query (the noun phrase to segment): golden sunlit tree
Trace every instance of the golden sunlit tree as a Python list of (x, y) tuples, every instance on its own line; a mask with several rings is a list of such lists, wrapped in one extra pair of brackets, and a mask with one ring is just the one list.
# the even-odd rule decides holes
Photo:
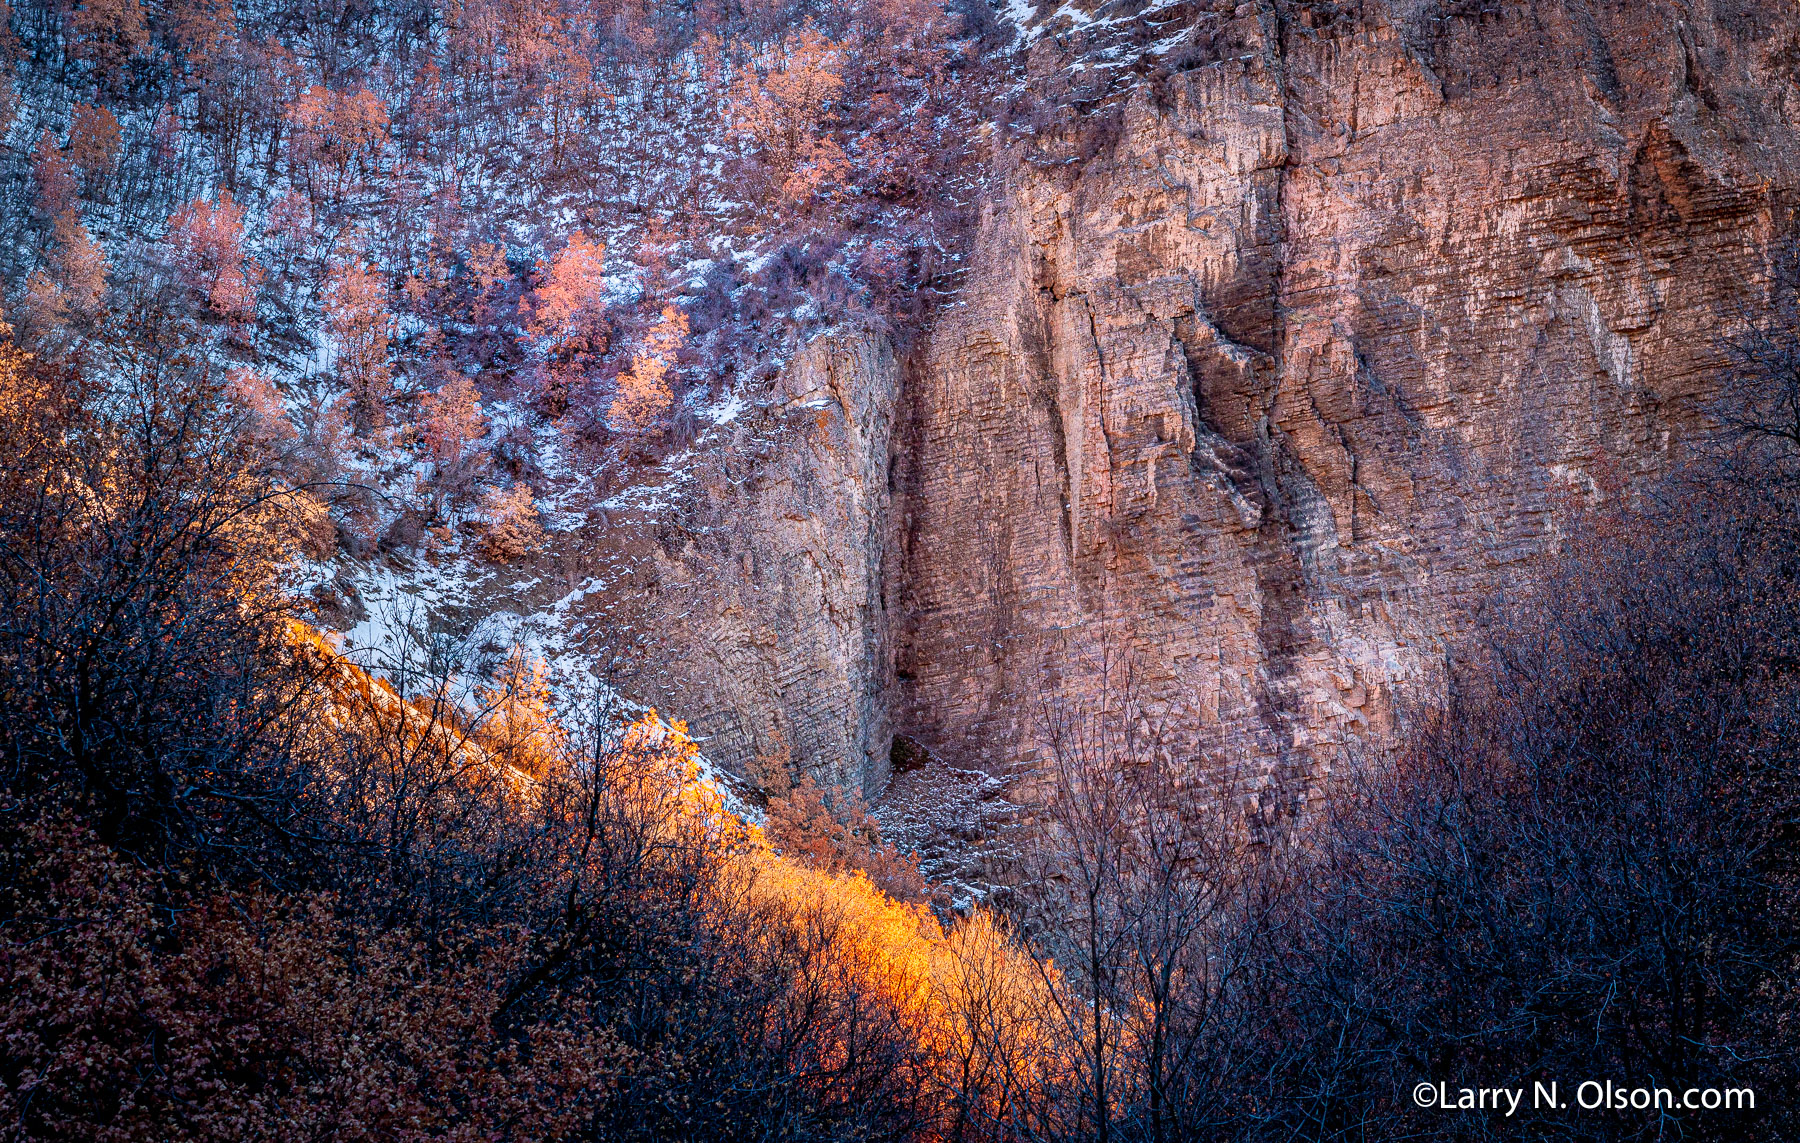
[(32, 160), (35, 209), (41, 218), (53, 220), (64, 214), (73, 204), (76, 193), (76, 180), (70, 164), (50, 131), (46, 129), (41, 132)]
[(394, 323), (388, 308), (388, 290), (384, 275), (377, 268), (356, 260), (341, 267), (331, 283), (326, 296), (327, 326), (338, 347), (337, 369), (340, 382), (349, 390), (354, 404), (354, 416), (360, 428), (379, 426), (385, 422), (387, 400), (391, 387), (388, 354)]
[(352, 166), (362, 171), (374, 161), (388, 141), (389, 113), (383, 99), (364, 87), (352, 92), (335, 91), (316, 85), (305, 90), (287, 111), (294, 157), (306, 173), (315, 195), (324, 188), (317, 185), (316, 174), (322, 169), (332, 174), (328, 192), (337, 197), (346, 192)]
[(571, 236), (564, 248), (547, 263), (538, 265), (539, 284), (533, 293), (532, 317), (528, 328), (533, 335), (545, 339), (547, 351), (557, 358), (604, 349), (603, 327), (600, 320), (605, 303), (606, 248), (579, 231)]
[(672, 406), (673, 396), (667, 377), (686, 339), (689, 327), (686, 315), (671, 304), (663, 309), (660, 320), (646, 335), (643, 346), (633, 357), (631, 367), (618, 378), (618, 392), (609, 411), (608, 424), (616, 431), (640, 433), (660, 429), (665, 425)]
[(464, 492), (470, 477), (476, 469), (479, 457), (472, 447), (487, 430), (476, 387), (467, 377), (455, 373), (435, 392), (427, 394), (420, 401), (424, 419), (422, 437), (433, 462), (430, 514), (433, 518), (442, 515), (445, 499)]
[(43, 407), (54, 395), (41, 372), (33, 367), (34, 359), (12, 343), (13, 329), (8, 323), (0, 320), (0, 430), (13, 448), (29, 456), (45, 441), (38, 439), (53, 431), (55, 418), (43, 414)]
[(238, 322), (255, 316), (256, 292), (265, 272), (258, 261), (243, 254), (243, 211), (228, 190), (221, 193), (216, 204), (202, 199), (185, 204), (170, 219), (166, 238), (176, 270), (186, 285), (206, 298), (214, 312)]
[(109, 266), (106, 256), (71, 207), (58, 217), (55, 228), (56, 252), (52, 259), (53, 275), (64, 296), (67, 305), (73, 313), (85, 318), (92, 318), (98, 313), (104, 293)]
[(118, 83), (127, 64), (149, 43), (148, 25), (143, 7), (137, 0), (86, 0), (74, 8), (70, 20), (72, 54), (93, 64), (98, 74), (109, 82)]
[(568, 738), (557, 721), (550, 689), (546, 663), (516, 647), (488, 686), (478, 689), (477, 700), (483, 712), (479, 736), (482, 743), (512, 766), (530, 775), (543, 776), (564, 757)]
[(528, 331), (541, 342), (546, 361), (547, 382), (544, 411), (559, 417), (568, 410), (571, 392), (609, 345), (610, 331), (605, 316), (607, 295), (605, 246), (578, 231), (548, 263), (539, 262)]
[(70, 161), (82, 171), (85, 187), (89, 195), (95, 194), (112, 175), (117, 165), (121, 136), (120, 124), (112, 112), (105, 107), (79, 103), (73, 108), (67, 153)]
[(844, 178), (849, 163), (841, 147), (827, 132), (831, 106), (843, 91), (841, 48), (810, 27), (786, 38), (781, 45), (779, 65), (759, 78), (752, 74), (741, 80), (734, 102), (734, 129), (767, 171), (772, 190), (785, 204), (804, 204), (820, 191)]
[(479, 546), (481, 551), (490, 558), (505, 561), (520, 559), (542, 545), (543, 531), (529, 485), (520, 482), (507, 489), (491, 491), (483, 500), (480, 512), (488, 524)]

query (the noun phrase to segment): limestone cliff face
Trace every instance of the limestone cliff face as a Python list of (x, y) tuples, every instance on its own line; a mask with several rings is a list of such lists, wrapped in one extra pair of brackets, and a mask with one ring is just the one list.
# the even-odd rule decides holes
[(1133, 16), (1043, 17), (1026, 86), (1065, 111), (1064, 128), (1011, 146), (1002, 189), (986, 207), (964, 293), (902, 369), (880, 338), (846, 334), (815, 342), (784, 378), (773, 437), (743, 486), (715, 481), (713, 540), (663, 545), (658, 587), (685, 680), (672, 700), (729, 764), (783, 740), (815, 773), (880, 789), (892, 735), (904, 733), (950, 762), (1004, 772), (1033, 763), (1046, 705), (1134, 706), (1199, 766), (1240, 769), (1253, 784), (1278, 771), (1315, 776), (1350, 740), (1380, 741), (1409, 703), (1438, 695), (1485, 599), (1555, 538), (1571, 502), (1599, 503), (1666, 469), (1703, 422), (1721, 325), (1755, 290), (1800, 181), (1797, 19), (1786, 5), (1741, 1), (1172, 3)]
[[(1441, 693), (1452, 654), (1488, 594), (1554, 538), (1568, 496), (1597, 501), (1665, 468), (1698, 424), (1721, 324), (1755, 281), (1800, 175), (1788, 100), (1794, 20), (1785, 5), (1561, 3), (1263, 4), (1175, 17), (1206, 25), (1178, 71), (1141, 80), (1117, 108), (1112, 138), (1084, 161), (1023, 144), (1006, 189), (985, 216), (965, 303), (945, 316), (906, 394), (895, 726), (940, 754), (996, 771), (1031, 763), (1046, 701), (1135, 707), (1200, 764), (1316, 774), (1348, 739), (1387, 732), (1398, 707)], [(1033, 82), (1056, 83), (1070, 51), (1047, 34), (1033, 51)]]
[(892, 654), (883, 591), (890, 549), (889, 470), (893, 418), (898, 407), (900, 372), (889, 342), (877, 333), (845, 332), (817, 338), (784, 370), (770, 404), (745, 417), (699, 481), (702, 503), (689, 512), (691, 526), (664, 534), (640, 560), (639, 576), (651, 594), (652, 658), (661, 663), (662, 703), (702, 738), (709, 757), (738, 770), (759, 754), (785, 754), (824, 782), (878, 792), (885, 783), (892, 736), (887, 704), (892, 685)]

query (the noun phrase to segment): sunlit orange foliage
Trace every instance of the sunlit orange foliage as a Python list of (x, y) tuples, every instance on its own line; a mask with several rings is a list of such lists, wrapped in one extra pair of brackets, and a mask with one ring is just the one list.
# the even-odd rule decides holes
[(363, 87), (353, 92), (334, 91), (315, 85), (306, 89), (288, 110), (294, 156), (308, 170), (321, 166), (333, 173), (332, 193), (343, 192), (351, 167), (365, 168), (377, 158), (388, 140), (389, 110), (379, 96)]
[(509, 561), (519, 559), (540, 547), (543, 541), (543, 532), (528, 484), (520, 482), (505, 490), (494, 490), (483, 499), (481, 513), (486, 521), (486, 529), (478, 547), (490, 558)]
[(534, 292), (530, 332), (546, 340), (550, 354), (564, 356), (579, 353), (596, 353), (604, 350), (605, 246), (578, 231), (548, 264), (538, 264), (539, 284)]
[(67, 153), (71, 162), (82, 171), (90, 193), (112, 174), (117, 164), (122, 131), (118, 120), (108, 108), (79, 102), (72, 110), (69, 142)]
[(624, 732), (624, 753), (660, 760), (647, 770), (651, 782), (677, 782), (683, 789), (666, 803), (723, 830), (720, 840), (731, 852), (716, 874), (736, 890), (719, 895), (735, 911), (729, 922), (769, 960), (793, 974), (787, 1018), (791, 1025), (837, 1029), (814, 1042), (813, 1055), (795, 1064), (821, 1078), (853, 1066), (856, 1053), (887, 1049), (909, 1074), (907, 1082), (935, 1095), (946, 1117), (938, 1136), (954, 1133), (953, 1109), (959, 1107), (970, 1123), (1000, 1121), (1009, 1083), (1047, 1078), (1064, 1066), (1055, 1046), (1048, 992), (1063, 986), (1055, 968), (1036, 962), (985, 913), (979, 911), (947, 928), (927, 906), (894, 900), (859, 870), (827, 871), (776, 853), (754, 829), (745, 845), (736, 839), (717, 791), (697, 781), (695, 744), (681, 723), (665, 727), (652, 710), (632, 721)]
[[(642, 862), (680, 861), (703, 882), (686, 896), (722, 944), (714, 951), (756, 978), (778, 979), (783, 985), (752, 1031), (785, 1060), (797, 1091), (826, 1102), (846, 1095), (834, 1086), (872, 1059), (882, 1060), (886, 1080), (918, 1095), (941, 1121), (928, 1124), (923, 1138), (964, 1137), (1004, 1119), (1017, 1085), (1057, 1079), (1068, 1064), (1054, 1034), (1052, 993), (1064, 986), (1054, 969), (1032, 958), (980, 911), (947, 927), (928, 907), (893, 900), (858, 870), (827, 871), (778, 853), (728, 812), (720, 791), (700, 779), (697, 745), (681, 723), (667, 724), (650, 710), (629, 718), (608, 735), (606, 748), (582, 754), (555, 720), (541, 665), (516, 652), (468, 709), (406, 698), (345, 660), (311, 629), (294, 624), (295, 644), (330, 665), (333, 676), (317, 721), (342, 734), (373, 734), (425, 768), (400, 771), (411, 789), (450, 789), (437, 774), (454, 773), (454, 787), (493, 801), (496, 814), (602, 816), (609, 824), (605, 843), (583, 848), (576, 878), (611, 879)], [(643, 1060), (641, 1065), (667, 1071), (669, 1061)]]
[(843, 91), (841, 48), (810, 27), (782, 41), (779, 64), (759, 79), (752, 75), (741, 81), (734, 102), (735, 131), (748, 143), (769, 172), (771, 182), (781, 199), (791, 204), (805, 203), (821, 190), (843, 179), (849, 164), (841, 147), (825, 131), (830, 106)]
[(264, 374), (248, 368), (239, 367), (232, 370), (227, 381), (231, 403), (246, 414), (248, 431), (264, 442), (289, 441), (295, 439), (297, 434), (280, 394), (271, 380)]
[(0, 321), (0, 438), (9, 442), (9, 452), (12, 457), (34, 454), (38, 448), (47, 443), (61, 418), (57, 409), (50, 407), (58, 395), (32, 356), (13, 345), (11, 327)]
[(662, 428), (673, 404), (673, 393), (666, 379), (687, 337), (688, 323), (685, 313), (672, 305), (664, 307), (659, 322), (647, 333), (642, 347), (633, 357), (631, 367), (618, 378), (618, 390), (608, 415), (609, 425), (618, 432), (644, 432)]
[[(724, 912), (715, 921), (756, 950), (754, 956), (792, 976), (787, 1013), (769, 1033), (810, 1028), (810, 1055), (794, 1065), (823, 1079), (850, 1065), (857, 1051), (890, 1050), (918, 1090), (939, 1093), (942, 1108), (991, 1122), (1001, 1119), (1009, 1084), (1045, 1080), (1067, 1065), (1054, 1037), (1052, 991), (1064, 987), (1054, 968), (1034, 960), (985, 913), (979, 911), (947, 928), (929, 907), (895, 900), (856, 868), (824, 869), (776, 852), (757, 829), (747, 829), (727, 812), (719, 791), (699, 779), (698, 746), (679, 721), (670, 725), (648, 710), (626, 721), (601, 762), (613, 811), (666, 844), (677, 838), (708, 838), (718, 857), (711, 874), (720, 883), (704, 897)], [(471, 748), (548, 783), (587, 763), (569, 757), (569, 738), (556, 723), (540, 664), (515, 652), (489, 687), (479, 691)], [(375, 694), (380, 685), (356, 684)]]
[(423, 437), (432, 456), (441, 469), (452, 466), (461, 459), (468, 446), (480, 438), (485, 431), (485, 422), (476, 388), (466, 376), (455, 374), (435, 392), (426, 395), (420, 400), (425, 421)]
[(327, 327), (338, 344), (337, 375), (352, 396), (358, 421), (365, 426), (378, 426), (385, 421), (386, 402), (391, 388), (388, 355), (394, 324), (388, 308), (388, 291), (385, 276), (376, 267), (356, 261), (342, 266), (332, 280), (326, 296)]
[(480, 737), (484, 744), (513, 766), (535, 776), (541, 776), (558, 763), (567, 748), (567, 737), (556, 720), (549, 687), (547, 669), (542, 660), (515, 649), (489, 686), (477, 689), (481, 720)]
[(105, 289), (109, 265), (104, 253), (71, 207), (57, 218), (54, 230), (57, 249), (52, 259), (53, 275), (68, 309), (78, 316), (91, 317), (98, 312)]
[(255, 316), (256, 293), (265, 273), (261, 264), (243, 252), (243, 211), (228, 190), (221, 193), (216, 204), (200, 199), (182, 206), (169, 220), (166, 240), (176, 269), (187, 286), (205, 296), (213, 311), (237, 322)]
[(138, 0), (86, 0), (74, 8), (70, 21), (73, 54), (92, 63), (102, 76), (115, 81), (127, 63), (149, 43), (148, 26), (144, 10)]
[(32, 171), (35, 188), (33, 201), (38, 214), (47, 219), (58, 218), (71, 208), (75, 199), (76, 181), (69, 162), (49, 130), (41, 131), (32, 161)]
[[(906, 1044), (910, 1084), (938, 1095), (937, 1105), (947, 1117), (957, 1112), (990, 1122), (1002, 1119), (1008, 1082), (1047, 1076), (1062, 1067), (1049, 1024), (1048, 991), (1062, 986), (1056, 971), (1031, 959), (982, 912), (945, 929), (928, 907), (895, 901), (859, 871), (832, 874), (755, 847), (742, 859), (733, 875), (747, 879), (752, 914), (764, 920), (758, 931), (773, 954), (798, 963), (800, 980), (793, 1004), (822, 1006), (867, 1040), (887, 1034)], [(824, 1054), (812, 1064), (823, 1071), (844, 1067), (858, 1047), (857, 1033), (826, 1041)]]
[[(904, 1085), (928, 1094), (941, 1117), (926, 1138), (966, 1137), (1004, 1120), (1018, 1085), (1055, 1080), (1071, 1063), (1057, 1040), (1052, 993), (1066, 987), (1055, 967), (1036, 961), (985, 912), (978, 911), (946, 928), (931, 908), (895, 900), (858, 869), (827, 870), (776, 852), (756, 829), (717, 874), (740, 891), (722, 897), (736, 902), (731, 924), (755, 944), (766, 961), (792, 974), (785, 1018), (772, 1031), (805, 1026), (835, 1030), (814, 1040), (796, 1067), (821, 1078), (853, 1069), (858, 1053), (879, 1055), (905, 1071)], [(697, 748), (681, 724), (665, 728), (652, 712), (632, 722), (627, 737), (639, 750), (657, 750), (672, 761), (693, 758)], [(666, 771), (687, 786), (677, 803), (687, 813), (716, 819), (724, 812), (718, 793), (696, 781), (690, 761)]]

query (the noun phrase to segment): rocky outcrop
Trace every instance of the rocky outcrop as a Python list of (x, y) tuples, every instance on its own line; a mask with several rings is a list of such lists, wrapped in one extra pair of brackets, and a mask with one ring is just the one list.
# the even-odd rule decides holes
[(782, 373), (769, 402), (726, 427), (725, 439), (714, 441), (681, 529), (666, 529), (638, 560), (636, 579), (650, 595), (648, 621), (637, 624), (658, 671), (635, 687), (686, 720), (710, 758), (738, 771), (759, 755), (783, 755), (824, 782), (876, 793), (885, 785), (892, 737), (887, 703), (892, 687), (891, 625), (882, 595), (892, 543), (889, 486), (890, 445), (901, 375), (888, 339), (868, 331), (842, 331), (813, 339)]
[[(1774, 6), (1567, 3), (1245, 4), (1219, 14), (1166, 5), (1151, 52), (1181, 45), (1182, 66), (1141, 77), (1051, 145), (1028, 142), (983, 223), (965, 303), (943, 319), (906, 395), (895, 725), (938, 754), (995, 772), (1032, 764), (1050, 706), (1129, 709), (1201, 767), (1317, 775), (1348, 741), (1385, 735), (1405, 706), (1441, 693), (1455, 649), (1491, 595), (1552, 540), (1570, 503), (1602, 501), (1665, 469), (1700, 423), (1723, 323), (1757, 280), (1799, 174), (1792, 125), (1779, 114), (1794, 23)], [(1068, 37), (1043, 36), (1033, 51), (1034, 83), (1053, 84), (1070, 69)]]
[(844, 332), (814, 342), (784, 375), (775, 404), (727, 449), (692, 531), (663, 538), (652, 564), (672, 706), (728, 765), (783, 747), (820, 777), (880, 790), (896, 733), (952, 764), (1004, 774), (1033, 766), (1057, 708), (1129, 711), (1199, 767), (1259, 785), (1275, 773), (1316, 778), (1349, 744), (1382, 742), (1410, 706), (1440, 695), (1485, 604), (1555, 539), (1576, 504), (1601, 505), (1666, 470), (1705, 423), (1723, 326), (1756, 291), (1800, 178), (1793, 121), (1797, 18), (1776, 4), (1577, 0), (1482, 5), (1440, 0), (1263, 3), (1045, 8), (1031, 23), (1027, 92), (1045, 129), (1018, 137), (982, 222), (962, 295), (903, 364), (879, 336)]

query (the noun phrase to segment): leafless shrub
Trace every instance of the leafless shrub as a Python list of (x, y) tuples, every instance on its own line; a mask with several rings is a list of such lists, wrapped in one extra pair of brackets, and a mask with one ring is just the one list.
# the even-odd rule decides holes
[[(1793, 927), (1795, 756), (1788, 732), (1800, 701), (1793, 670), (1800, 608), (1800, 525), (1793, 497), (1705, 476), (1672, 482), (1658, 502), (1588, 526), (1544, 570), (1540, 588), (1497, 629), (1483, 664), (1390, 769), (1365, 770), (1339, 791), (1314, 840), (1283, 924), (1289, 939), (1271, 948), (1264, 969), (1273, 1027), (1260, 1112), (1247, 1127), (1250, 1135), (1488, 1137), (1514, 1125), (1411, 1106), (1412, 1084), (1443, 1079), (1451, 1088), (1611, 1076), (1669, 1088), (1745, 1085), (1772, 1092), (1792, 1084), (1796, 941)], [(1528, 1129), (1563, 1138), (1782, 1138), (1792, 1112), (1765, 1101), (1756, 1115), (1666, 1113), (1599, 1121), (1532, 1111)]]

